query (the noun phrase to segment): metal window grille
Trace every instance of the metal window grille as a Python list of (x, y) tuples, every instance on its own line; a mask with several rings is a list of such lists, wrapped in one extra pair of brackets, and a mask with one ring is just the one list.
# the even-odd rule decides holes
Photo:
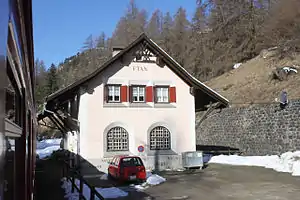
[(111, 129), (110, 129), (107, 134), (107, 151), (125, 151), (129, 149), (129, 140), (128, 133), (124, 128), (120, 127), (115, 127)]
[(150, 133), (150, 149), (153, 150), (167, 150), (171, 149), (171, 142), (170, 133), (168, 129), (162, 126), (158, 126), (154, 128), (153, 128)]

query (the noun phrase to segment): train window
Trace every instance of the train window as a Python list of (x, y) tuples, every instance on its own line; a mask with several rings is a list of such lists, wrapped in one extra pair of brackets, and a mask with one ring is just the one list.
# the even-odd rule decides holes
[(19, 60), (22, 65), (22, 55), (20, 51), (21, 50), (21, 46), (20, 44), (18, 35), (21, 35), (18, 32), (17, 24), (15, 19), (16, 15), (13, 13), (11, 13), (9, 26), (9, 30), (10, 32), (9, 37), (11, 37), (11, 40), (9, 41), (13, 42), (16, 47), (16, 52), (19, 57)]
[(20, 126), (21, 126), (21, 117), (20, 112), (21, 114), (20, 97), (20, 93), (10, 67), (10, 63), (8, 61), (7, 71), (7, 79), (8, 83), (6, 89), (6, 104), (5, 108), (6, 112), (6, 118), (11, 121)]

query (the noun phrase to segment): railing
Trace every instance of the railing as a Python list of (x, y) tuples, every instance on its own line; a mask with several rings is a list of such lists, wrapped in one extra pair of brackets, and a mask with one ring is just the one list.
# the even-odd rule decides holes
[[(62, 169), (63, 177), (66, 177), (67, 180), (71, 182), (72, 187), (71, 192), (74, 193), (76, 189), (76, 191), (79, 193), (79, 199), (82, 200), (95, 200), (95, 196), (96, 197), (101, 200), (105, 200), (105, 198), (100, 194), (98, 192), (95, 188), (95, 187), (89, 184), (83, 177), (75, 168), (74, 166), (75, 162), (75, 159), (74, 158), (68, 159), (64, 158), (59, 161), (61, 161), (63, 165)], [(90, 199), (87, 199), (83, 194), (84, 183), (90, 190)], [(76, 183), (76, 179), (80, 180), (79, 181), (79, 187)]]

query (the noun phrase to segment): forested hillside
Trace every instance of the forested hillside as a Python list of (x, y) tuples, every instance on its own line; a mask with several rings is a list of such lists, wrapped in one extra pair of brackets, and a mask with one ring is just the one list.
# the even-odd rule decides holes
[(202, 0), (195, 1), (195, 11), (192, 20), (187, 20), (186, 11), (183, 7), (178, 8), (177, 12), (174, 16), (169, 13), (163, 13), (158, 9), (153, 13), (147, 13), (147, 8), (138, 8), (134, 0), (130, 0), (127, 11), (117, 24), (114, 32), (111, 37), (107, 37), (103, 32), (98, 35), (91, 35), (83, 42), (82, 51), (75, 55), (66, 59), (57, 66), (53, 65), (47, 70), (41, 59), (36, 61), (36, 71), (37, 75), (36, 86), (36, 96), (37, 102), (40, 106), (45, 96), (60, 88), (64, 87), (86, 75), (102, 65), (105, 61), (111, 57), (111, 52), (112, 46), (126, 46), (144, 32), (174, 58), (185, 68), (196, 77), (202, 81), (207, 81), (214, 77), (221, 75), (231, 69), (234, 63), (242, 62), (250, 59), (258, 55), (262, 49), (278, 46), (281, 51), (286, 54), (300, 50), (300, 0)]

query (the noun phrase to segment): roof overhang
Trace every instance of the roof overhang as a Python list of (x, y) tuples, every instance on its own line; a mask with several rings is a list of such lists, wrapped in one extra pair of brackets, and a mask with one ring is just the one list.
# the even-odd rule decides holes
[(80, 87), (99, 74), (116, 61), (120, 59), (125, 53), (129, 51), (138, 44), (142, 42), (145, 42), (150, 51), (154, 52), (155, 55), (161, 57), (168, 67), (181, 78), (194, 90), (195, 102), (195, 110), (205, 110), (207, 109), (206, 105), (217, 102), (221, 103), (219, 107), (226, 107), (229, 105), (229, 101), (224, 97), (219, 94), (195, 78), (190, 74), (177, 62), (160, 47), (156, 43), (150, 39), (143, 33), (141, 36), (128, 46), (115, 56), (105, 63), (102, 66), (92, 73), (76, 82), (50, 95), (46, 99), (47, 105), (59, 104), (71, 98), (76, 94), (78, 94)]

